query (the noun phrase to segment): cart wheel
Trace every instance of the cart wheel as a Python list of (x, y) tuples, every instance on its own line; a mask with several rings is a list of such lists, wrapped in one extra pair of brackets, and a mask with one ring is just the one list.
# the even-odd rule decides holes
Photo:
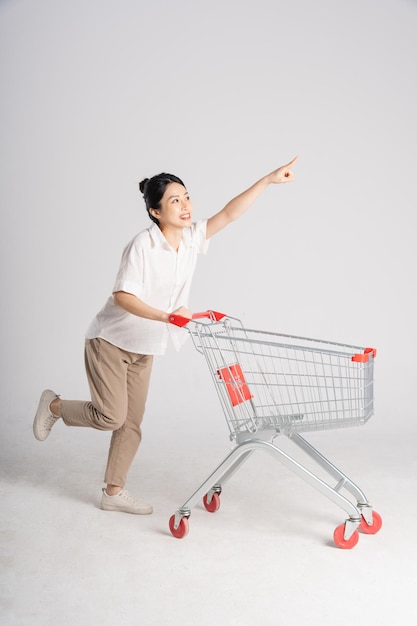
[(181, 518), (178, 528), (174, 528), (175, 520), (175, 515), (172, 515), (169, 521), (169, 528), (172, 535), (176, 538), (182, 539), (188, 534), (189, 530), (189, 522), (188, 517)]
[(359, 529), (362, 533), (367, 534), (376, 534), (381, 529), (382, 525), (382, 519), (380, 515), (376, 512), (372, 510), (372, 525), (369, 525), (363, 517), (360, 526), (359, 524)]
[(345, 549), (351, 549), (357, 545), (359, 538), (359, 534), (357, 530), (355, 530), (351, 537), (347, 541), (344, 537), (345, 527), (345, 523), (336, 528), (333, 535), (335, 544), (340, 548)]
[(211, 500), (209, 504), (208, 501), (208, 494), (205, 495), (203, 499), (203, 503), (207, 511), (211, 512), (212, 513), (217, 512), (220, 507), (220, 495), (218, 492), (214, 492)]

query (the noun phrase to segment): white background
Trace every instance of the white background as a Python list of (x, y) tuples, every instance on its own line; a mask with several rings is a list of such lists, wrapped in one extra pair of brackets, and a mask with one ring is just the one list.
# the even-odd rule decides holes
[[(110, 293), (124, 244), (149, 223), (138, 187), (140, 179), (167, 170), (184, 179), (193, 200), (196, 219), (207, 217), (263, 175), (299, 154), (294, 184), (269, 188), (244, 217), (216, 237), (196, 270), (190, 306), (193, 310), (217, 309), (243, 319), (245, 326), (376, 347), (376, 415), (365, 429), (333, 434), (328, 451), (350, 441), (348, 460), (371, 452), (376, 485), (382, 482), (378, 470), (415, 480), (415, 456), (411, 447), (416, 430), (415, 389), (416, 250), (415, 241), (417, 110), (416, 64), (417, 3), (413, 0), (291, 0), (136, 1), (132, 0), (0, 0), (1, 100), (1, 216), (2, 362), (1, 385), (3, 458), (11, 484), (21, 479), (33, 489), (52, 446), (66, 468), (58, 479), (63, 493), (71, 483), (100, 485), (107, 444), (93, 432), (61, 431), (42, 453), (31, 437), (31, 423), (41, 389), (49, 386), (66, 398), (84, 399), (88, 394), (83, 367), (83, 335), (88, 324)], [(227, 445), (226, 431), (200, 357), (189, 342), (180, 353), (157, 359), (149, 398), (142, 455), (138, 462), (145, 481), (158, 454), (169, 475), (182, 475), (177, 456), (187, 453), (196, 478), (215, 463), (207, 452), (215, 446), (220, 455)], [(14, 619), (12, 609), (7, 613), (10, 624), (47, 624), (60, 614), (52, 611)], [(225, 617), (217, 613), (217, 624), (253, 624), (250, 619)], [(196, 485), (176, 489), (171, 509)], [(144, 624), (171, 624), (168, 614), (159, 621), (145, 618)], [(88, 509), (83, 501), (82, 517), (88, 525)], [(12, 571), (19, 580), (23, 560)]]

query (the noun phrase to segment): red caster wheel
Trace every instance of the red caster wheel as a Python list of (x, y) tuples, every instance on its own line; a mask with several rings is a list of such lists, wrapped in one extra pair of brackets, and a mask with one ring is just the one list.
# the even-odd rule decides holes
[(376, 512), (372, 510), (372, 525), (368, 525), (364, 517), (362, 517), (362, 520), (359, 526), (360, 531), (365, 534), (376, 534), (381, 529), (382, 525), (382, 519), (380, 515)]
[(347, 541), (344, 537), (345, 528), (345, 524), (342, 524), (335, 529), (334, 534), (334, 541), (337, 547), (344, 549), (351, 549), (357, 545), (359, 538), (359, 534), (357, 530), (355, 530), (351, 537)]
[(212, 512), (212, 513), (217, 511), (220, 507), (220, 493), (218, 492), (214, 492), (211, 500), (209, 504), (208, 501), (208, 494), (205, 495), (203, 499), (203, 503), (207, 511)]
[(172, 515), (169, 521), (169, 528), (172, 535), (176, 538), (182, 539), (188, 534), (189, 530), (189, 522), (188, 517), (181, 518), (178, 528), (174, 528), (175, 520), (175, 515)]

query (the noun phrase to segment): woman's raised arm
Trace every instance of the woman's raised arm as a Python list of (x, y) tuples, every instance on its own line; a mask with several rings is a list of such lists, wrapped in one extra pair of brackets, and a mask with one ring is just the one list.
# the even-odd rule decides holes
[(208, 219), (206, 238), (210, 238), (229, 224), (239, 218), (253, 203), (264, 190), (271, 184), (278, 184), (291, 182), (295, 179), (291, 169), (299, 157), (297, 156), (287, 164), (273, 171), (259, 180), (246, 190), (227, 203), (225, 207), (219, 212)]

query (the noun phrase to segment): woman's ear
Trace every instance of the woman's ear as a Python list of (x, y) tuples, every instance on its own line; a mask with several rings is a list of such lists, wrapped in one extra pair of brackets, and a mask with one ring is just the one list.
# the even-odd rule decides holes
[(155, 218), (159, 220), (160, 214), (160, 210), (158, 209), (150, 208), (149, 211), (151, 215)]

